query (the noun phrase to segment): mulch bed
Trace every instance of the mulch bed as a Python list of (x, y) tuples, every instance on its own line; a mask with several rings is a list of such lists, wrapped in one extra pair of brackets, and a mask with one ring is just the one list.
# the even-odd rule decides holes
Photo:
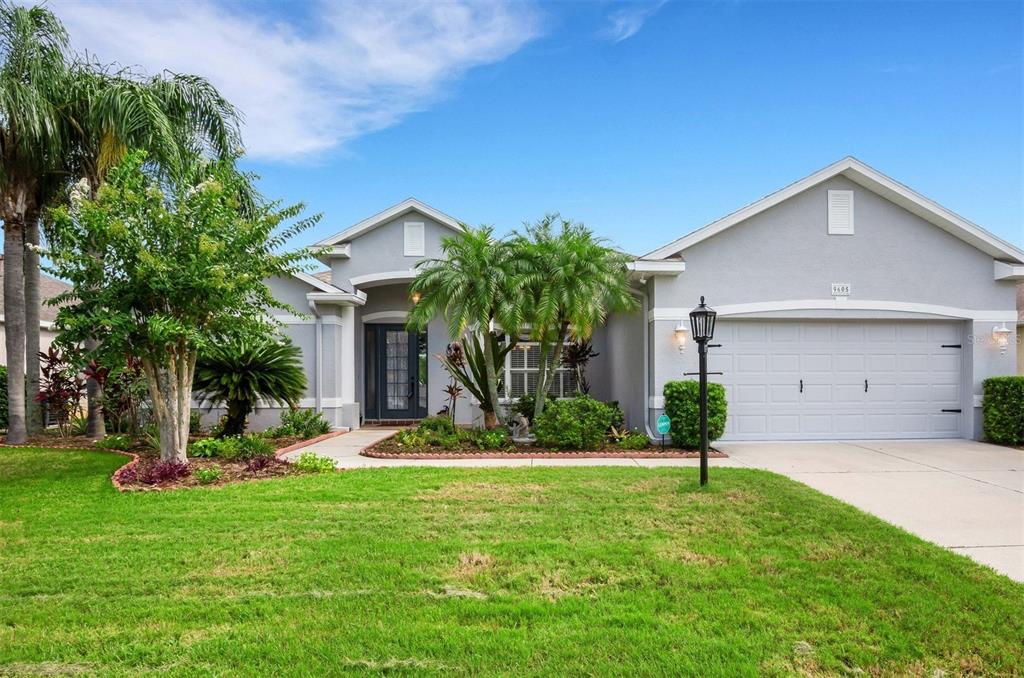
[[(274, 448), (273, 457), (269, 459), (266, 467), (255, 471), (249, 469), (247, 460), (229, 460), (213, 458), (190, 458), (188, 464), (191, 472), (188, 476), (155, 484), (147, 484), (137, 480), (138, 471), (144, 466), (156, 464), (159, 460), (159, 454), (138, 440), (128, 451), (98, 448), (94, 442), (83, 435), (61, 436), (53, 431), (31, 436), (25, 444), (7, 445), (5, 439), (0, 440), (0, 447), (37, 447), (72, 450), (93, 449), (123, 455), (130, 458), (127, 463), (116, 470), (111, 477), (112, 484), (120, 492), (169, 490), (191, 487), (215, 487), (234, 483), (300, 474), (291, 463), (283, 459), (284, 455), (314, 443), (346, 433), (347, 429), (332, 432), (310, 439), (293, 436), (268, 439)], [(195, 477), (194, 470), (215, 468), (221, 470), (221, 476), (214, 482), (202, 483)], [(207, 435), (190, 436), (190, 443), (206, 437)]]
[[(226, 460), (213, 458), (191, 459), (188, 463), (191, 473), (184, 477), (166, 481), (156, 484), (148, 484), (135, 480), (133, 471), (138, 466), (158, 463), (159, 457), (153, 453), (146, 456), (134, 455), (135, 459), (115, 471), (111, 479), (115, 488), (122, 492), (170, 490), (193, 487), (214, 487), (241, 482), (300, 474), (291, 463), (275, 458), (269, 459), (266, 467), (256, 471), (247, 470), (248, 462), (243, 460)], [(196, 469), (215, 469), (221, 470), (221, 476), (213, 482), (201, 483), (195, 475)]]
[[(424, 460), (443, 459), (539, 459), (586, 458), (699, 458), (699, 451), (668, 448), (650, 447), (644, 450), (625, 450), (617, 446), (610, 445), (603, 449), (588, 451), (553, 451), (547, 448), (529, 445), (517, 445), (508, 449), (481, 450), (469, 444), (465, 447), (458, 449), (418, 448), (412, 449), (399, 446), (392, 438), (388, 438), (362, 451), (360, 455), (374, 458)], [(708, 453), (709, 458), (727, 458), (728, 454), (712, 449)]]

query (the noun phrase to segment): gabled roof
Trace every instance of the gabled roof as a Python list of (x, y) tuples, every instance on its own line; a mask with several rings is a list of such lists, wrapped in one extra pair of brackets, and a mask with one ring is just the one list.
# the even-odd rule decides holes
[(414, 198), (409, 198), (403, 201), (353, 225), (346, 229), (317, 243), (314, 247), (328, 247), (352, 240), (363, 234), (410, 212), (417, 212), (460, 234), (465, 230), (462, 224), (452, 217)]
[(996, 259), (1024, 263), (1024, 251), (1007, 242), (851, 156), (848, 156), (788, 186), (643, 256), (642, 259), (664, 259), (678, 254), (682, 251), (782, 202), (799, 193), (836, 176), (841, 175), (948, 232)]

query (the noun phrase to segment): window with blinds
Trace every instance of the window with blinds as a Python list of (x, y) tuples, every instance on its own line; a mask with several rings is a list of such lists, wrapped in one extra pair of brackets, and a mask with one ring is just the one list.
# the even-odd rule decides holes
[[(523, 395), (535, 393), (540, 371), (540, 345), (535, 342), (519, 342), (506, 357), (505, 381), (503, 397), (517, 398)], [(578, 386), (575, 370), (560, 367), (553, 376), (548, 394), (555, 397), (571, 397), (577, 394)]]

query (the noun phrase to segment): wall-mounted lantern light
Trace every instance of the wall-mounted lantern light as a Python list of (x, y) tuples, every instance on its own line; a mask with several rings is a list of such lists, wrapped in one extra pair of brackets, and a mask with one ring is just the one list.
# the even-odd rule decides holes
[(418, 303), (420, 301), (421, 295), (418, 293), (413, 293), (411, 296), (411, 300), (414, 305)]
[(1007, 349), (1012, 331), (1004, 323), (999, 327), (993, 328), (992, 333), (994, 341), (999, 348), (1001, 354), (1005, 354)]
[(680, 320), (674, 330), (674, 334), (678, 347), (679, 353), (684, 353), (687, 334), (689, 332), (689, 328), (685, 320)]

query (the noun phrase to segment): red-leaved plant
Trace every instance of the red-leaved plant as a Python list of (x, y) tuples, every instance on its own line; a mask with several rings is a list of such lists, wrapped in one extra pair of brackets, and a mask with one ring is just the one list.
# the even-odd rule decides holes
[(67, 437), (70, 431), (70, 422), (73, 415), (80, 411), (80, 406), (85, 390), (85, 381), (74, 366), (68, 361), (63, 353), (52, 345), (46, 352), (39, 352), (41, 377), (40, 389), (34, 400), (43, 404), (50, 415), (55, 419), (62, 437)]

